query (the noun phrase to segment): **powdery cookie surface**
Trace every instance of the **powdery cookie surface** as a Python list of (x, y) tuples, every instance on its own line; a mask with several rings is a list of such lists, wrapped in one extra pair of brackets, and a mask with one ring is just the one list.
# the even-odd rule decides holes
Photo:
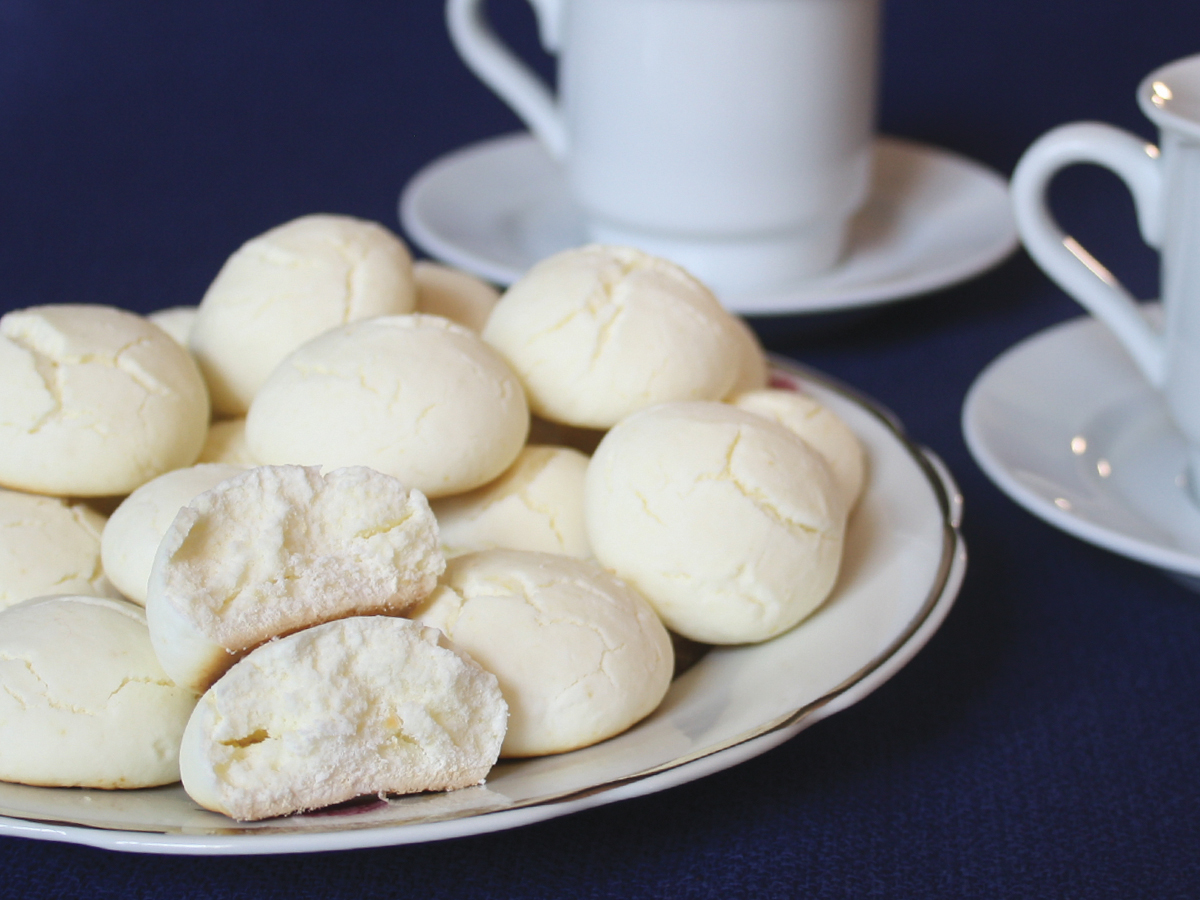
[(103, 788), (135, 788), (166, 784), (179, 780), (178, 747), (196, 697), (171, 683), (152, 651), (142, 610), (123, 600), (78, 596), (52, 596), (33, 599), (0, 611), (0, 779), (34, 785)]
[(431, 592), (445, 564), (438, 546), (437, 527), (424, 496), (393, 478), (360, 466), (321, 474), (318, 468), (279, 466), (250, 469), (195, 497), (175, 518), (161, 542), (151, 570), (146, 606), (154, 650), (175, 682), (202, 692), (246, 651), (271, 638), (337, 618), (374, 613), (399, 614)]
[(433, 501), (431, 506), (438, 521), (441, 544), (448, 558), (479, 550), (501, 548), (547, 552), (585, 558), (590, 555), (583, 512), (584, 480), (589, 459), (583, 453), (566, 447), (527, 445), (504, 475), (470, 492)]
[(200, 464), (164, 474), (144, 484), (123, 500), (110, 516), (103, 529), (100, 546), (104, 572), (124, 597), (144, 606), (151, 568), (160, 543), (172, 524), (179, 510), (195, 497), (220, 483), (245, 471), (244, 467), (219, 464)]
[(82, 504), (69, 502), (61, 499), (0, 489), (0, 609), (34, 597), (51, 594), (71, 594), (115, 596), (117, 591), (105, 575), (101, 563), (101, 535), (106, 522), (104, 516)]
[(439, 633), (401, 618), (357, 617), (318, 626), (263, 645), (240, 661), (201, 698), (183, 736), (180, 758), (183, 783), (188, 794), (202, 806), (242, 820), (254, 820), (325, 806), (362, 795), (456, 789), (481, 783), (496, 760), (505, 730), (506, 709), (494, 676), (448, 645)]
[(413, 614), (413, 619), (440, 629), (459, 647), (497, 677), (511, 714), (501, 756), (520, 757), (562, 752), (593, 744), (627, 729), (655, 709), (668, 689), (673, 671), (673, 653), (668, 632), (639, 593), (590, 562), (557, 555), (493, 549), (452, 559), (438, 588)]
[(437, 316), (411, 315), (378, 318), (333, 330), (298, 349), (275, 370), (255, 399), (247, 419), (247, 442), (252, 455), (266, 463), (335, 466), (365, 465), (397, 477), (431, 497), (464, 492), (494, 479), (511, 464), (524, 444), (529, 425), (528, 407), (519, 380), (503, 360), (472, 331)]
[(817, 453), (777, 423), (722, 403), (673, 403), (638, 412), (612, 429), (598, 447), (587, 472), (585, 503), (589, 540), (600, 563), (641, 590), (669, 628), (695, 641), (724, 644), (765, 640), (793, 626), (820, 605), (834, 584), (841, 560), (846, 511), (827, 466)]
[(189, 342), (210, 387), (215, 412), (224, 416), (244, 416), (253, 396), (272, 370), (291, 350), (332, 327), (374, 316), (411, 312), (415, 308), (416, 294), (409, 251), (399, 238), (379, 224), (346, 216), (312, 215), (292, 220), (248, 241), (230, 256), (203, 297)]
[(852, 509), (862, 491), (866, 472), (866, 457), (862, 446), (855, 434), (838, 416), (811, 397), (798, 391), (779, 389), (753, 390), (733, 396), (729, 401), (737, 407), (766, 417), (778, 423), (799, 436), (822, 456), (828, 464), (847, 509)]
[(417, 311), (450, 319), (477, 333), (482, 331), (491, 312), (500, 296), (500, 291), (490, 284), (470, 274), (448, 266), (426, 260), (421, 260), (413, 263), (413, 273), (417, 288)]
[(657, 403), (675, 400), (717, 400), (727, 395), (739, 375), (744, 340), (732, 318), (707, 288), (675, 264), (630, 248), (591, 245), (557, 254), (535, 265), (503, 295), (485, 326), (483, 337), (507, 359), (524, 383), (534, 413), (548, 419), (582, 427), (606, 429), (635, 410)]
[(204, 382), (190, 354), (163, 331), (135, 313), (99, 305), (57, 305), (9, 312), (0, 321), (0, 484), (28, 492), (87, 497), (126, 494), (160, 473), (193, 463), (199, 453), (208, 426), (209, 404)]

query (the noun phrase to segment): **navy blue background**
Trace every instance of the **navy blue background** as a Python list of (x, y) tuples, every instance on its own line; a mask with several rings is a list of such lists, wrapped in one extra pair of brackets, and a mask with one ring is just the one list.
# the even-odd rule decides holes
[[(897, 412), (913, 436), (945, 458), (965, 493), (969, 570), (959, 600), (941, 631), (908, 667), (863, 703), (735, 769), (660, 794), (513, 831), (432, 845), (296, 857), (204, 859), (140, 856), (0, 837), (0, 896), (17, 898), (375, 897), (923, 897), (1200, 897), (1200, 599), (1161, 574), (1063, 535), (1016, 507), (981, 474), (964, 447), (958, 419), (965, 391), (983, 366), (1020, 338), (1079, 312), (1020, 252), (1002, 266), (960, 286), (836, 323), (791, 319), (756, 323), (768, 346), (843, 379)], [(518, 128), (515, 118), (465, 70), (449, 46), (437, 0), (211, 0), (201, 3), (59, 0), (0, 0), (0, 308), (86, 300), (141, 310), (196, 302), (226, 256), (248, 237), (300, 214), (323, 210), (365, 216), (396, 227), (396, 194), (420, 166), (459, 145)], [(1096, 117), (1153, 137), (1132, 96), (1138, 80), (1161, 62), (1200, 51), (1200, 5), (1193, 0), (1005, 0), (893, 0), (887, 5), (881, 112), (882, 130), (950, 147), (1008, 173), (1028, 143), (1059, 122)], [(1064, 224), (1142, 296), (1155, 295), (1156, 259), (1138, 240), (1128, 196), (1112, 175), (1074, 169), (1055, 182), (1054, 205)], [(493, 0), (492, 10), (503, 31), (533, 54), (532, 16), (523, 0)]]

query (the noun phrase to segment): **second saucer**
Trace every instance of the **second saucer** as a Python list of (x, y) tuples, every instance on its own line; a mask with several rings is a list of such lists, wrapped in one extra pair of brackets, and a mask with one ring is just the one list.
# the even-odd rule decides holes
[[(720, 297), (728, 309), (746, 316), (769, 316), (834, 312), (907, 298), (962, 281), (998, 264), (1018, 246), (1004, 179), (988, 167), (943, 149), (891, 137), (877, 139), (873, 185), (868, 201), (852, 225), (849, 248), (841, 264), (825, 275), (768, 295)], [(509, 284), (537, 261), (560, 250), (588, 242), (582, 218), (570, 200), (561, 171), (531, 135), (520, 133), (485, 140), (445, 155), (421, 169), (405, 187), (398, 202), (401, 225), (416, 244), (435, 257), (499, 284)]]
[(967, 394), (963, 412), (963, 430), (968, 447), (985, 474), (1013, 500), (1044, 521), (1090, 543), (1168, 571), (1200, 590), (1200, 509), (1190, 502), (1183, 483), (1184, 441), (1171, 424), (1158, 394), (1150, 387), (1114, 337), (1098, 321), (1082, 316), (1034, 335), (1005, 352), (982, 372)]

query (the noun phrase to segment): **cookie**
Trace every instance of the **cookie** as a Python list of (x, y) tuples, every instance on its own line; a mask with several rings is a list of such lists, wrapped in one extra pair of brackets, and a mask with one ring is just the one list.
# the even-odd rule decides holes
[(377, 613), (400, 614), (431, 592), (444, 566), (434, 519), (424, 496), (388, 476), (359, 466), (321, 474), (318, 468), (263, 466), (246, 471), (195, 497), (179, 511), (160, 544), (151, 569), (146, 605), (152, 643), (164, 668), (177, 683), (201, 693), (246, 652), (269, 639), (340, 617)]
[(412, 312), (417, 301), (409, 250), (397, 236), (379, 224), (347, 216), (311, 214), (280, 225), (246, 242), (229, 257), (202, 298), (190, 336), (190, 344), (211, 390), (214, 412), (223, 417), (244, 416), (255, 393), (278, 363), (296, 347), (331, 328), (373, 316)]
[(439, 632), (401, 618), (355, 617), (320, 625), (261, 646), (236, 664), (200, 700), (185, 730), (179, 754), (184, 789), (198, 804), (240, 820), (255, 820), (318, 808), (364, 795), (457, 789), (481, 783), (496, 760), (505, 730), (506, 708), (494, 676), (451, 647)]
[(631, 248), (591, 245), (559, 253), (535, 265), (506, 291), (489, 318), (482, 335), (513, 367), (528, 392), (532, 411), (542, 418), (584, 428), (607, 429), (634, 411), (661, 402), (683, 400), (718, 400), (726, 396), (739, 378), (746, 341), (731, 316), (706, 287), (675, 264)]
[(671, 630), (702, 643), (728, 644), (762, 641), (789, 629), (816, 609), (831, 591), (840, 569), (847, 509), (826, 463), (813, 449), (777, 423), (721, 402), (664, 404), (634, 414), (609, 431), (592, 457), (586, 477), (585, 510), (589, 541), (598, 562), (639, 589)]
[(337, 328), (299, 348), (276, 369), (256, 397), (247, 417), (246, 438), (251, 455), (265, 463), (338, 466), (364, 465), (396, 477), (430, 497), (462, 493), (490, 481), (509, 467), (524, 444), (529, 425), (528, 406), (519, 381), (504, 361), (473, 332), (446, 319), (426, 314), (378, 318)]
[(81, 596), (52, 596), (32, 599), (0, 611), (0, 780), (34, 785), (115, 789), (157, 786), (179, 781), (178, 747), (195, 702), (195, 695), (171, 683), (152, 651), (143, 610), (123, 600)]
[(97, 497), (127, 494), (156, 475), (194, 462), (204, 442), (209, 420), (209, 404), (204, 382), (190, 354), (161, 329), (134, 313), (100, 305), (51, 305), (10, 312), (0, 320), (0, 484), (14, 489), (60, 496)]
[(436, 591), (411, 614), (416, 621), (441, 629), (454, 643), (497, 677), (511, 714), (501, 756), (522, 757), (564, 752), (597, 743), (628, 728), (655, 710), (669, 687), (673, 670), (673, 651), (668, 633), (646, 601), (635, 590), (591, 562), (559, 555), (493, 549), (452, 559)]

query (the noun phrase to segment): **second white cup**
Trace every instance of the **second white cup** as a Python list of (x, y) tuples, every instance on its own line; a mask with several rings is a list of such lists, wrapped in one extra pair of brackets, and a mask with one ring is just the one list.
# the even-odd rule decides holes
[(866, 198), (870, 181), (876, 98), (879, 0), (533, 0), (543, 45), (558, 56), (558, 97), (494, 35), (484, 15), (483, 0), (447, 0), (447, 22), (457, 50), (472, 71), (512, 107), (565, 170), (570, 191), (586, 217), (592, 240), (636, 246), (684, 265), (722, 295), (743, 295), (785, 288), (830, 269), (843, 253), (849, 221)]
[[(1051, 278), (1102, 322), (1119, 338), (1149, 383), (1160, 393), (1187, 446), (1187, 484), (1193, 501), (1200, 505), (1200, 54), (1165, 65), (1146, 76), (1137, 89), (1138, 106), (1159, 129), (1160, 141), (1155, 146), (1124, 130), (1095, 121), (1061, 125), (1031, 143), (1014, 170), (1011, 189), (1018, 230), (1029, 254)], [(1142, 238), (1160, 252), (1163, 327), (1153, 325), (1135, 299), (1100, 262), (1061, 230), (1046, 202), (1051, 180), (1061, 169), (1081, 162), (1105, 166), (1125, 181), (1132, 193)]]

